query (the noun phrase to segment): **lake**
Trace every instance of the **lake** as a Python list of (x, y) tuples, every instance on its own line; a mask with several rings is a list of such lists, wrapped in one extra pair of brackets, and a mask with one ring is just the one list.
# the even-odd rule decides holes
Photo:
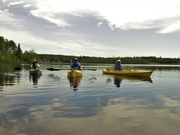
[[(179, 135), (180, 131), (180, 65), (123, 65), (124, 69), (143, 70), (153, 70), (153, 73), (150, 78), (118, 77), (120, 76), (106, 75), (102, 74), (102, 69), (113, 65), (94, 64), (90, 65), (82, 64), (83, 69), (83, 77), (75, 80), (67, 78), (67, 72), (69, 68), (69, 65), (55, 65), (41, 64), (42, 70), (42, 76), (30, 76), (29, 74), (28, 65), (22, 65), (22, 71), (14, 71), (14, 65), (8, 64), (0, 64), (0, 134), (3, 135)], [(66, 70), (54, 71), (45, 70), (50, 67), (64, 69)]]

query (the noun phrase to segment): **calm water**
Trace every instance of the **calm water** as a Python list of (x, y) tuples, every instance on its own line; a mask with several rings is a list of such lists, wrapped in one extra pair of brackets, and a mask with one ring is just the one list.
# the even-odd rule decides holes
[(22, 71), (14, 71), (14, 66), (0, 64), (0, 134), (3, 135), (179, 135), (180, 131), (180, 66), (170, 66), (166, 65), (162, 66), (132, 65), (122, 65), (127, 69), (152, 70), (154, 71), (151, 78), (131, 78), (108, 75), (102, 75), (102, 69), (111, 65), (105, 65), (83, 66), (83, 68), (96, 69), (96, 71), (90, 70), (83, 70), (83, 78), (78, 78), (74, 80), (67, 78), (67, 70), (55, 71), (49, 71), (45, 69), (49, 67), (58, 68), (69, 68), (69, 65), (41, 65), (43, 71), (43, 75), (39, 77), (29, 76), (28, 66), (24, 65)]

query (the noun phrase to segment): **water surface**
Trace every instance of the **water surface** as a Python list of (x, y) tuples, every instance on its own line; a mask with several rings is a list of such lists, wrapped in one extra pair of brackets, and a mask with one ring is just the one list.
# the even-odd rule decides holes
[(102, 69), (112, 65), (94, 65), (92, 66), (86, 65), (82, 68), (97, 70), (83, 70), (83, 77), (75, 80), (67, 78), (67, 70), (53, 71), (46, 70), (47, 67), (69, 69), (69, 65), (41, 65), (43, 72), (42, 76), (29, 76), (28, 66), (24, 65), (21, 71), (15, 71), (13, 66), (5, 65), (0, 65), (0, 134), (5, 135), (87, 135), (167, 135), (179, 135), (180, 129), (180, 66), (160, 65), (123, 65), (125, 69), (153, 70), (153, 75), (149, 78), (122, 77), (102, 74)]

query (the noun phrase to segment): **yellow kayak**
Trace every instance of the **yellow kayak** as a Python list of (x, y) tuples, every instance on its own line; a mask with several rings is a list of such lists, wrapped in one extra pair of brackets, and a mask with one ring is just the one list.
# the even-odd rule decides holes
[(114, 70), (110, 68), (107, 68), (102, 70), (103, 72), (103, 74), (120, 75), (129, 76), (144, 76), (148, 77), (149, 76), (150, 77), (152, 73), (152, 71), (144, 71), (130, 70)]
[(82, 71), (78, 70), (70, 70), (67, 72), (69, 78), (70, 77), (77, 77), (82, 76)]

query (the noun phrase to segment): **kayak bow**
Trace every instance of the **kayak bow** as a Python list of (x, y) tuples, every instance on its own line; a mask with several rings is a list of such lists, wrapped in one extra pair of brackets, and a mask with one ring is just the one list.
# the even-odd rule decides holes
[(82, 76), (82, 71), (78, 70), (69, 70), (67, 73), (69, 77), (75, 77)]

